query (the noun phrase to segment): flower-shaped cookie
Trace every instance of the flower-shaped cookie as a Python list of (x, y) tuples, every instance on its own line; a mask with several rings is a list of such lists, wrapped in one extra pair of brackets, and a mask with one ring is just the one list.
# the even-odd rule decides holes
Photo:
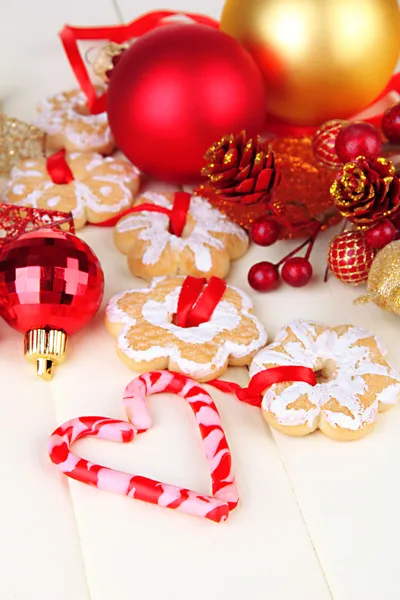
[[(123, 253), (128, 255), (128, 265), (133, 275), (149, 280), (155, 277), (166, 275), (190, 275), (209, 278), (213, 275), (223, 278), (228, 274), (231, 260), (241, 257), (248, 248), (249, 240), (245, 231), (211, 206), (205, 199), (192, 195), (184, 229), (180, 238), (170, 232), (170, 218), (164, 214), (146, 211), (131, 214), (124, 217), (117, 223), (114, 236), (116, 246)], [(169, 209), (173, 207), (173, 193), (145, 193), (134, 204), (150, 203)]]
[[(78, 151), (98, 152), (102, 154), (111, 154), (115, 145), (108, 122), (107, 113), (90, 114), (85, 94), (79, 89), (63, 92), (43, 99), (38, 107), (38, 114), (34, 121), (35, 125), (47, 133), (47, 147), (57, 150), (64, 148), (69, 152)], [(103, 88), (99, 87), (96, 92), (101, 93)]]
[(264, 326), (252, 313), (252, 304), (250, 298), (239, 289), (228, 286), (209, 320), (195, 327), (180, 327), (174, 323), (184, 277), (175, 276), (154, 279), (149, 288), (127, 291), (113, 297), (106, 308), (106, 326), (110, 333), (117, 337), (117, 352), (123, 362), (133, 370), (142, 372), (168, 368), (193, 377), (199, 381), (205, 381), (216, 378), (224, 372), (228, 365), (248, 365), (254, 353), (263, 347), (267, 341), (267, 336)]
[(4, 202), (24, 206), (68, 212), (72, 212), (76, 229), (82, 228), (86, 222), (93, 223), (100, 223), (117, 215), (132, 205), (134, 195), (139, 188), (140, 178), (138, 169), (126, 161), (111, 157), (105, 158), (95, 153), (72, 153), (65, 156), (74, 178), (69, 184), (57, 184), (53, 182), (47, 170), (47, 162), (45, 158), (25, 160), (12, 169), (10, 179), (1, 197)]
[(252, 377), (263, 370), (280, 366), (305, 367), (313, 370), (318, 384), (314, 386), (304, 382), (275, 383), (265, 393), (262, 404), (263, 415), (271, 426), (284, 433), (297, 436), (306, 435), (320, 428), (327, 436), (340, 440), (351, 440), (363, 437), (377, 421), (378, 413), (394, 405), (400, 395), (400, 375), (393, 370), (384, 357), (386, 353), (372, 333), (353, 326), (328, 327), (322, 324), (298, 320), (289, 324), (278, 332), (274, 342), (256, 355), (250, 367), (250, 373)]

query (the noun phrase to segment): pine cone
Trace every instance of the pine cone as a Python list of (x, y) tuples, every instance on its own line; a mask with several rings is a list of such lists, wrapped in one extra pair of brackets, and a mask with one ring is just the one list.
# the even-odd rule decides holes
[(267, 201), (280, 180), (280, 171), (275, 162), (274, 154), (271, 148), (261, 142), (259, 136), (254, 139), (247, 139), (246, 133), (242, 131), (239, 135), (229, 135), (224, 137), (210, 148), (204, 157), (208, 163), (202, 170), (202, 175), (209, 178), (208, 185), (215, 193), (220, 194), (231, 201), (248, 205)]
[(110, 41), (107, 45), (101, 48), (99, 53), (92, 65), (94, 75), (103, 80), (103, 82), (108, 83), (113, 70), (119, 61), (125, 50), (129, 47), (127, 43), (123, 44), (118, 44)]
[(43, 156), (45, 151), (46, 141), (46, 133), (34, 126), (10, 117), (4, 114), (0, 114), (0, 175), (5, 175), (21, 160)]
[(398, 177), (395, 173), (395, 168), (392, 162), (388, 159), (380, 157), (375, 159), (367, 159), (361, 156), (345, 165), (339, 172), (331, 188), (331, 195), (340, 213), (354, 224), (361, 227), (370, 225), (384, 218), (391, 217), (400, 210), (400, 182)]

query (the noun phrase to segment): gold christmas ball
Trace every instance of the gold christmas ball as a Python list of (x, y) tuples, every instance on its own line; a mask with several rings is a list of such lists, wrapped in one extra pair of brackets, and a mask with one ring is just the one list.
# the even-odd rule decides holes
[(383, 90), (395, 68), (400, 52), (400, 11), (397, 0), (227, 0), (222, 14), (221, 29), (241, 41), (257, 62), (263, 74), (267, 88), (269, 113), (282, 119), (296, 124), (317, 125), (331, 119), (345, 119), (362, 110)]
[(399, 314), (400, 314), (400, 239), (389, 244), (379, 251), (375, 258), (369, 271), (367, 287), (367, 295), (359, 298), (355, 301), (358, 304), (373, 302), (382, 309)]

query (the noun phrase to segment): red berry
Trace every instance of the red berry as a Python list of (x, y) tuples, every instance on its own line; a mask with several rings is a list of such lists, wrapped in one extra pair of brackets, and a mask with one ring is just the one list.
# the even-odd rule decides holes
[(282, 279), (288, 284), (295, 287), (301, 287), (307, 285), (311, 278), (313, 273), (312, 266), (308, 259), (301, 257), (295, 257), (287, 260), (282, 267)]
[(400, 144), (400, 103), (399, 103), (386, 110), (383, 116), (382, 121), (382, 129), (383, 133), (390, 142), (396, 144)]
[(281, 229), (280, 224), (275, 220), (271, 218), (261, 217), (254, 221), (252, 225), (250, 234), (253, 242), (261, 246), (269, 246), (275, 243), (278, 239)]
[(359, 156), (364, 156), (367, 158), (374, 158), (380, 155), (382, 144), (381, 136), (378, 130), (371, 124), (364, 122), (353, 122), (343, 127), (336, 137), (335, 148), (337, 155), (342, 162), (346, 163), (357, 158)]
[(390, 220), (385, 219), (378, 224), (374, 227), (370, 229), (365, 232), (365, 241), (371, 248), (376, 249), (381, 249), (385, 246), (396, 239), (396, 228), (394, 224), (389, 221)]
[(263, 292), (272, 291), (279, 286), (280, 280), (279, 272), (277, 266), (270, 262), (264, 261), (251, 266), (248, 276), (248, 281), (251, 287), (257, 291)]

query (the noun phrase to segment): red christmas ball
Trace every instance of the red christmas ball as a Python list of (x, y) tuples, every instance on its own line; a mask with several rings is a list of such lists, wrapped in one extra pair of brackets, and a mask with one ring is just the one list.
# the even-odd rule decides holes
[(272, 291), (278, 287), (280, 283), (280, 278), (277, 266), (270, 262), (264, 261), (252, 266), (248, 274), (248, 281), (250, 286), (257, 291), (263, 292)]
[(400, 144), (400, 102), (386, 110), (383, 116), (382, 121), (382, 129), (383, 133), (388, 140), (392, 143), (396, 144)]
[(328, 265), (333, 274), (340, 280), (346, 283), (357, 285), (367, 280), (369, 271), (375, 255), (374, 251), (366, 242), (364, 233), (360, 231), (349, 231), (336, 236), (331, 242), (328, 253)]
[(374, 227), (370, 229), (365, 232), (365, 239), (367, 244), (372, 248), (376, 250), (381, 249), (391, 242), (395, 240), (397, 232), (395, 225), (388, 220), (389, 219), (385, 219)]
[(337, 154), (335, 148), (336, 139), (340, 131), (348, 123), (343, 120), (332, 120), (323, 124), (316, 133), (313, 139), (313, 150), (315, 158), (324, 165), (331, 167), (339, 167), (342, 163)]
[(83, 240), (69, 233), (47, 229), (43, 229), (25, 234), (3, 246), (0, 252), (0, 314), (9, 325), (23, 333), (36, 329), (61, 330), (67, 334), (72, 334), (79, 330), (93, 318), (100, 306), (103, 297), (104, 277), (99, 261), (91, 249)]
[(281, 274), (284, 281), (288, 284), (294, 287), (302, 287), (308, 284), (312, 276), (313, 272), (312, 266), (308, 259), (301, 257), (294, 257), (287, 260), (283, 265)]
[(253, 242), (258, 245), (263, 246), (269, 246), (275, 243), (278, 239), (281, 231), (281, 227), (279, 223), (274, 219), (265, 217), (261, 217), (256, 220), (252, 224), (250, 232), (250, 236)]
[(266, 113), (266, 95), (262, 77), (252, 57), (237, 40), (217, 29), (197, 24), (170, 24), (159, 28), (143, 36), (124, 52), (113, 71), (108, 90), (108, 116), (111, 129), (118, 146), (131, 162), (152, 177), (176, 184), (192, 183), (199, 180), (206, 150), (224, 135), (245, 130), (250, 137), (260, 133), (264, 125)]
[(336, 153), (342, 163), (346, 163), (357, 158), (359, 156), (363, 156), (367, 158), (374, 158), (380, 156), (382, 145), (382, 140), (380, 132), (371, 124), (364, 122), (353, 122), (343, 127), (337, 136), (335, 146)]

